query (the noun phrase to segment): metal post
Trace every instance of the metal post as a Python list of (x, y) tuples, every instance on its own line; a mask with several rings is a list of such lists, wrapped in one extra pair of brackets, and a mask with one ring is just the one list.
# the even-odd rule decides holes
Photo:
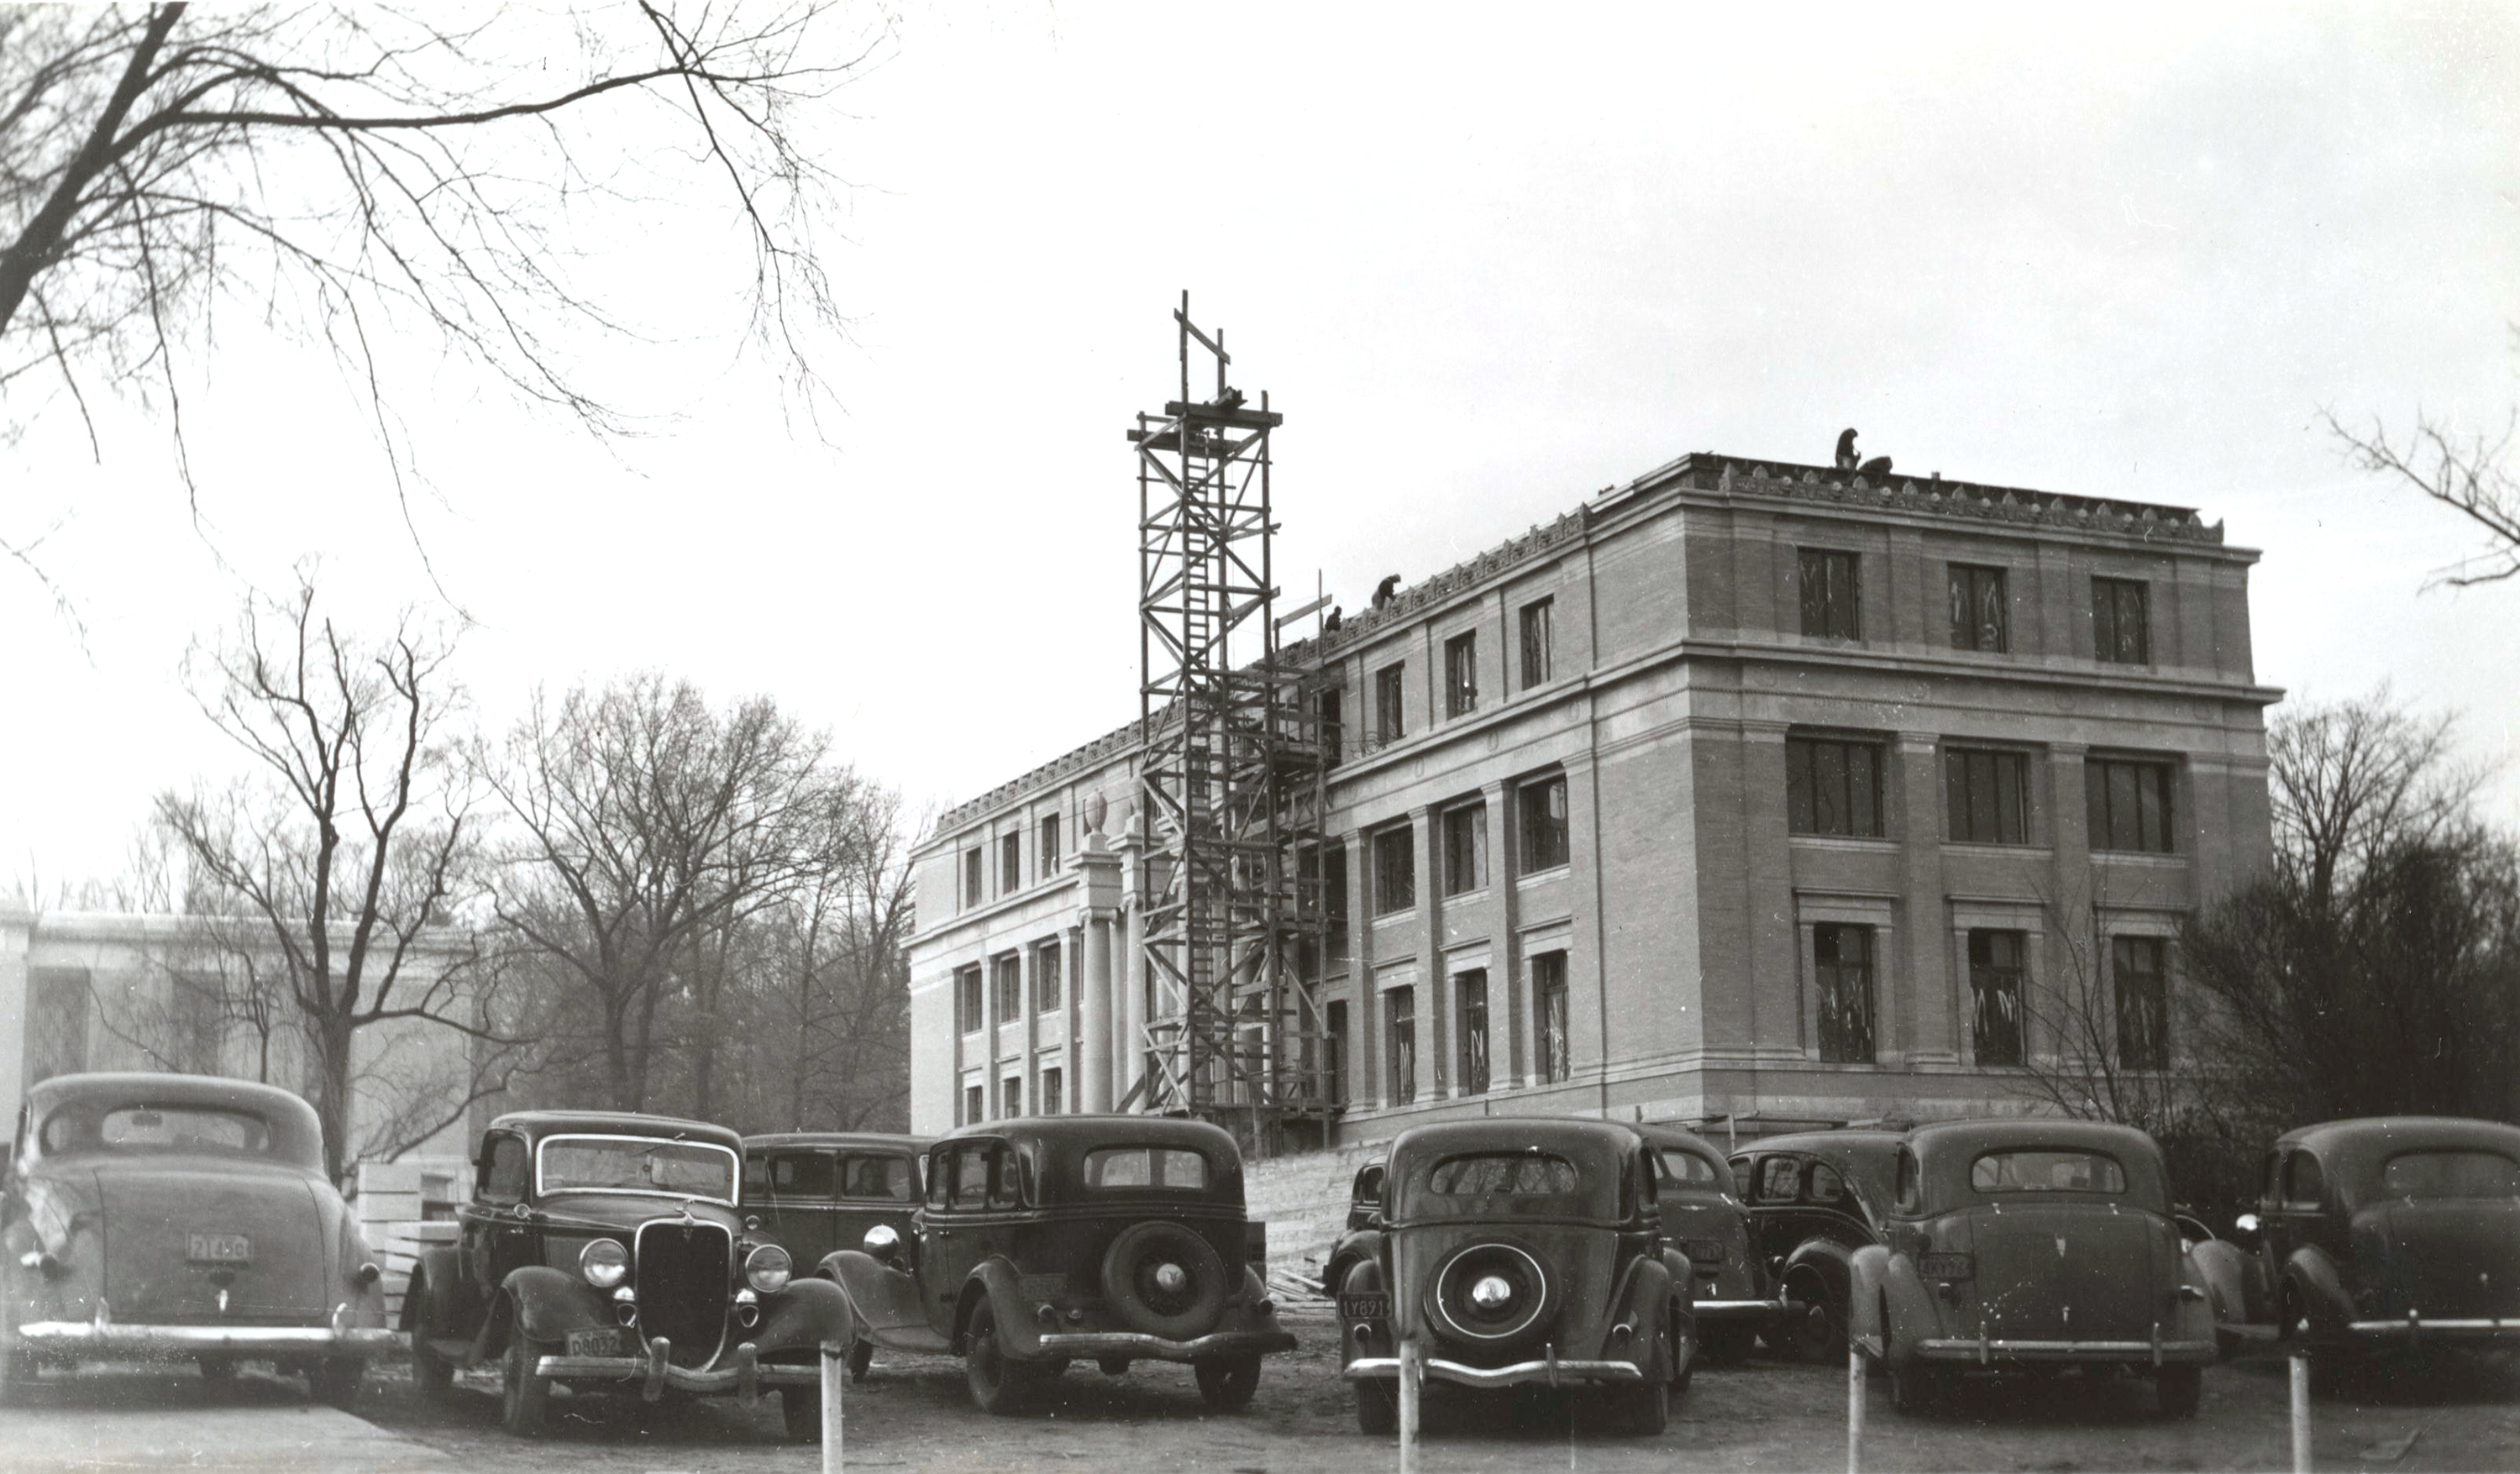
[(821, 1349), (822, 1474), (841, 1474), (843, 1467), (843, 1422), (842, 1390), (845, 1383), (845, 1365), (848, 1348), (826, 1342)]
[(1418, 1340), (1414, 1337), (1401, 1340), (1399, 1354), (1400, 1361), (1398, 1398), (1399, 1445), (1399, 1474), (1414, 1474), (1416, 1463), (1416, 1445), (1419, 1429), (1422, 1369), (1422, 1348)]
[(2297, 1474), (2309, 1474), (2312, 1468), (2312, 1453), (2310, 1379), (2310, 1361), (2305, 1351), (2295, 1350), (2288, 1359), (2289, 1365), (2291, 1467)]
[(1848, 1358), (1848, 1401), (1846, 1465), (1849, 1474), (1861, 1474), (1861, 1450), (1866, 1410), (1866, 1372), (1863, 1351), (1850, 1340)]

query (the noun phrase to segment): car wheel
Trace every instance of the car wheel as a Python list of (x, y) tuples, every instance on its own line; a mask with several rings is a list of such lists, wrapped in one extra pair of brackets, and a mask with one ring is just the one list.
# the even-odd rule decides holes
[(1618, 1386), (1610, 1392), (1615, 1422), (1620, 1431), (1640, 1436), (1659, 1436), (1668, 1428), (1670, 1384), (1659, 1378), (1652, 1378), (1642, 1384)]
[(1375, 1378), (1366, 1378), (1353, 1382), (1357, 1420), (1360, 1431), (1368, 1436), (1386, 1437), (1395, 1434), (1398, 1428), (1397, 1386)]
[(318, 1401), (342, 1411), (353, 1411), (361, 1395), (367, 1363), (360, 1358), (338, 1358), (315, 1363), (307, 1372), (310, 1394)]
[(1033, 1367), (1006, 1356), (999, 1344), (994, 1310), (984, 1297), (974, 1308), (967, 1328), (965, 1357), (967, 1383), (975, 1406), (984, 1412), (1003, 1415), (1018, 1411), (1034, 1386)]
[(538, 1437), (544, 1428), (548, 1407), (551, 1380), (534, 1369), (542, 1356), (554, 1353), (555, 1343), (539, 1342), (527, 1336), (519, 1325), (512, 1334), (502, 1361), (502, 1425), (509, 1434), (519, 1437)]
[(1172, 1339), (1187, 1339), (1211, 1331), (1228, 1296), (1225, 1266), (1217, 1251), (1190, 1228), (1175, 1222), (1156, 1220), (1139, 1223), (1114, 1237), (1102, 1257), (1099, 1279), (1113, 1312), (1134, 1331)]
[(846, 1367), (852, 1383), (864, 1382), (871, 1365), (874, 1346), (870, 1340), (861, 1337), (853, 1344), (847, 1359)]
[(1942, 1400), (1945, 1378), (1943, 1371), (1918, 1359), (1902, 1365), (1893, 1365), (1890, 1370), (1893, 1407), (1900, 1413), (1912, 1415), (1928, 1412)]
[(817, 1443), (822, 1438), (822, 1399), (819, 1387), (787, 1386), (780, 1389), (781, 1411), (786, 1434), (792, 1443)]
[(1230, 1356), (1203, 1360), (1193, 1362), (1195, 1380), (1206, 1405), (1212, 1409), (1230, 1412), (1242, 1410), (1254, 1398), (1261, 1370), (1261, 1356), (1257, 1353), (1242, 1353)]
[(2160, 1367), (2155, 1376), (2155, 1393), (2160, 1411), (2166, 1416), (2174, 1418), (2192, 1418), (2197, 1411), (2201, 1399), (2202, 1368), (2192, 1364), (2173, 1364)]
[(1701, 1330), (1701, 1346), (1708, 1361), (1721, 1365), (1737, 1364), (1749, 1359), (1756, 1336), (1755, 1327), (1737, 1322), (1704, 1325)]
[(1845, 1350), (1845, 1310), (1816, 1272), (1796, 1277), (1786, 1287), (1789, 1325), (1785, 1335), (1788, 1346), (1801, 1361), (1827, 1363), (1843, 1358)]
[(455, 1367), (428, 1345), (421, 1328), (415, 1327), (410, 1333), (410, 1369), (415, 1389), (425, 1399), (442, 1401), (451, 1394)]
[(1126, 1375), (1132, 1364), (1131, 1359), (1125, 1356), (1105, 1355), (1097, 1358), (1097, 1366), (1105, 1375), (1116, 1377)]
[(1675, 1316), (1673, 1333), (1669, 1342), (1671, 1353), (1677, 1362), (1670, 1382), (1670, 1397), (1676, 1400), (1686, 1396), (1694, 1373), (1697, 1362), (1696, 1350), (1701, 1343), (1693, 1336), (1686, 1340), (1678, 1334), (1678, 1321)]

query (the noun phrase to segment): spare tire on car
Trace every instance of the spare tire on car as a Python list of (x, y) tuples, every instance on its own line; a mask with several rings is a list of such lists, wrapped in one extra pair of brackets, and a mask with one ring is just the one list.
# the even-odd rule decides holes
[(1101, 1281), (1108, 1304), (1131, 1329), (1177, 1341), (1200, 1334), (1212, 1327), (1228, 1294), (1226, 1267), (1214, 1248), (1191, 1228), (1174, 1222), (1147, 1221), (1134, 1226), (1113, 1238), (1102, 1261)]

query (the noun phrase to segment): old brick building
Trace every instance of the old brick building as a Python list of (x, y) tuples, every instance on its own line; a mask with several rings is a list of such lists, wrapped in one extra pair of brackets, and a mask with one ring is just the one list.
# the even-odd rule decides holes
[[(2170, 1068), (2179, 1056), (2172, 936), (2180, 916), (2265, 862), (2270, 846), (2262, 711), (2278, 693), (2253, 680), (2245, 551), (2187, 510), (1902, 476), (1881, 484), (1821, 468), (1692, 453), (1346, 621), (1319, 652), (1337, 675), (1342, 760), (1331, 776), (1329, 876), (1345, 904), (1323, 982), (1345, 1100), (1340, 1139), (1382, 1138), (1416, 1120), (1497, 1109), (1734, 1122), (1736, 1129), (2026, 1107), (2035, 1071), (2070, 1073), (2094, 1037), (2116, 1066)], [(1129, 1098), (1147, 1003), (1135, 943), (1133, 725), (949, 812), (918, 858), (920, 933), (912, 949), (914, 1130), (1040, 1109), (1102, 1109)]]

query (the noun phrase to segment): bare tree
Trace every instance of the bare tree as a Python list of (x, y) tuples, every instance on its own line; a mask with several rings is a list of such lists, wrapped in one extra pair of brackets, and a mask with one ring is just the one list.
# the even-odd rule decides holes
[(778, 904), (805, 879), (834, 868), (867, 843), (858, 780), (830, 761), (828, 737), (805, 730), (763, 697), (714, 713), (692, 685), (646, 672), (596, 692), (575, 689), (555, 711), (539, 694), (499, 754), (484, 754), (481, 769), (516, 820), (519, 839), (504, 855), (496, 889), (498, 916), (587, 998), (610, 1094), (617, 1108), (641, 1109), (651, 1101), (656, 1058), (675, 1020), (669, 1001), (708, 1007), (716, 993), (706, 971), (744, 920)]
[[(558, 409), (600, 436), (621, 432), (634, 419), (598, 389), (563, 341), (571, 330), (620, 335), (633, 328), (580, 279), (580, 261), (626, 238), (618, 212), (676, 219), (711, 190), (751, 249), (746, 331), (812, 414), (821, 396), (810, 348), (841, 324), (816, 246), (815, 226), (836, 188), (811, 121), (886, 36), (882, 22), (842, 22), (819, 0), (680, 9), (656, 0), (545, 12), (512, 8), (472, 15), (371, 6), (0, 7), (0, 387), (17, 419), (38, 381), (78, 414), (101, 456), (92, 396), (115, 394), (165, 414), (196, 519), (201, 509), (182, 431), (186, 364), (220, 301), (334, 355), (382, 442), (400, 492), (411, 447), (382, 395), (383, 344), (420, 334), (420, 360), (458, 358), (527, 400)], [(32, 567), (32, 537), (7, 552)]]
[[(2367, 431), (2351, 428), (2330, 409), (2321, 417), (2353, 465), (2412, 487), (2431, 500), (2458, 514), (2485, 535), (2485, 544), (2477, 553), (2435, 571), (2427, 584), (2464, 587), (2506, 580), (2520, 574), (2520, 481), (2516, 481), (2507, 459), (2515, 429), (2520, 427), (2520, 409), (2507, 416), (2499, 434), (2465, 433), (2419, 411), (2411, 431), (2400, 439), (2375, 418)], [(2520, 326), (2514, 326), (2515, 344), (2520, 344)]]
[(155, 818), (189, 873), (188, 895), (199, 912), (246, 919), (251, 931), (228, 925), (219, 952), (269, 971), (306, 1043), (308, 1094), (324, 1125), (327, 1166), (338, 1178), (348, 1158), (360, 1042), (371, 1030), (423, 1026), (488, 1038), (466, 992), (470, 944), (451, 912), (472, 857), (471, 791), (453, 742), (465, 697), (446, 667), (452, 647), (408, 617), (388, 639), (364, 644), (317, 614), (313, 578), (303, 570), (295, 597), (284, 603), (249, 599), (235, 634), (213, 647), (196, 646), (190, 676), (203, 713), (248, 755), (248, 774), (228, 785), (160, 794)]
[[(2058, 963), (2009, 989), (1984, 988), (1971, 976), (1972, 1005), (1980, 1011), (2000, 1010), (2006, 991), (2018, 996), (2017, 1049), (2024, 1072), (2013, 1078), (2017, 1092), (2068, 1117), (2129, 1124), (2157, 1133), (2172, 1125), (2181, 1106), (2181, 1071), (2175, 1067), (2168, 992), (2170, 986), (2167, 938), (2117, 933), (2125, 907), (2114, 903), (2105, 870), (2094, 864), (2082, 895), (2044, 897), (2043, 914), (2055, 934), (2048, 955)], [(2134, 942), (2159, 969), (2135, 972), (2123, 942)], [(2002, 1027), (1997, 1018), (1976, 1021), (1981, 1037)]]

